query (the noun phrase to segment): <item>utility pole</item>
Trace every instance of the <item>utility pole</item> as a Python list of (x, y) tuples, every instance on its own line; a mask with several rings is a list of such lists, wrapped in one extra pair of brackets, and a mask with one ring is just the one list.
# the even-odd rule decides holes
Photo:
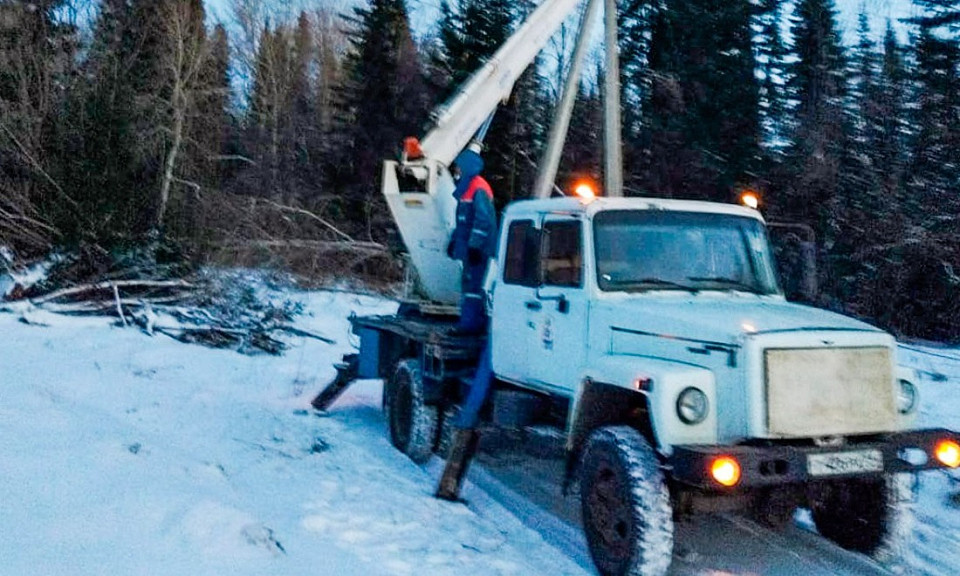
[(606, 64), (605, 91), (605, 188), (604, 195), (610, 197), (623, 197), (623, 179), (622, 128), (620, 94), (620, 71), (617, 23), (617, 0), (606, 0), (605, 13), (605, 42)]

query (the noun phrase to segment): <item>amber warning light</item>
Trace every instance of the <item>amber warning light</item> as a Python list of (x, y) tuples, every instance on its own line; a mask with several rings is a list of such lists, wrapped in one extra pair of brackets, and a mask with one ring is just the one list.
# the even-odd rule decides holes
[(587, 182), (580, 182), (575, 186), (574, 191), (575, 195), (581, 199), (590, 200), (596, 198), (596, 192), (591, 184)]
[(759, 209), (760, 203), (760, 198), (759, 194), (753, 191), (748, 190), (743, 192), (740, 197), (740, 201), (742, 205), (755, 210)]
[(714, 459), (710, 469), (711, 475), (716, 482), (726, 487), (732, 487), (738, 484), (741, 478), (741, 466), (735, 458), (728, 456), (722, 456)]
[(954, 441), (948, 440), (944, 440), (937, 445), (935, 453), (937, 460), (949, 468), (956, 468), (960, 467), (960, 444)]

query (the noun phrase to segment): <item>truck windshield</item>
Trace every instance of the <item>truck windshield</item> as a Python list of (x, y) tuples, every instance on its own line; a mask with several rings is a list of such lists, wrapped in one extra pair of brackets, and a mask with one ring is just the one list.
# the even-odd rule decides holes
[(594, 219), (597, 269), (599, 288), (607, 291), (679, 290), (694, 292), (702, 290), (726, 290), (745, 291), (760, 294), (775, 294), (779, 292), (764, 226), (756, 219), (732, 215), (668, 211), (630, 210), (613, 210), (599, 212)]

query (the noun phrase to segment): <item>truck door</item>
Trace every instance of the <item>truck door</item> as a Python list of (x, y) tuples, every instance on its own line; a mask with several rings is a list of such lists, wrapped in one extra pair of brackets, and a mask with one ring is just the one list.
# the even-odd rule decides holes
[(518, 382), (525, 381), (528, 370), (528, 345), (533, 340), (534, 326), (531, 321), (532, 309), (542, 305), (536, 298), (539, 283), (540, 233), (538, 222), (531, 218), (514, 220), (508, 223), (506, 245), (501, 247), (503, 257), (500, 277), (493, 296), (492, 335), (493, 340), (492, 361), (495, 374), (501, 378)]
[(568, 392), (576, 387), (584, 357), (587, 340), (588, 301), (585, 294), (583, 225), (580, 220), (571, 216), (552, 215), (544, 218), (542, 226), (540, 258), (541, 284), (534, 297), (539, 305), (532, 306), (531, 319), (534, 329), (528, 348), (528, 371), (525, 379), (529, 384), (549, 391)]

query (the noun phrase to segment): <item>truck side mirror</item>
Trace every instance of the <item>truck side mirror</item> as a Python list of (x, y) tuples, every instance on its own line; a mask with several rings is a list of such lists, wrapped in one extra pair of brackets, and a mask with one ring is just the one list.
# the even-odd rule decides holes
[(558, 311), (563, 314), (567, 314), (569, 311), (569, 301), (564, 295), (560, 295), (557, 306)]
[(812, 229), (805, 225), (781, 223), (767, 223), (782, 288), (788, 299), (808, 303), (815, 303), (819, 294), (817, 271), (817, 247)]

